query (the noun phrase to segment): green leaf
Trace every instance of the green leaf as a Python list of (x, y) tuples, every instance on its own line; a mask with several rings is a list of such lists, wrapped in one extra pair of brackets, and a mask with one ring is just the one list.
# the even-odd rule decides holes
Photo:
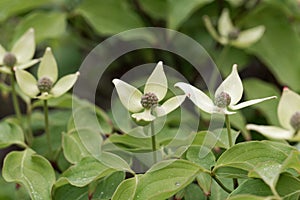
[(81, 159), (90, 155), (91, 155), (82, 143), (80, 137), (78, 136), (78, 132), (74, 131), (76, 132), (68, 133), (63, 133), (63, 137), (62, 144), (63, 151), (66, 158), (70, 163), (74, 164), (78, 163)]
[(299, 177), (297, 178), (292, 176), (288, 174), (282, 174), (280, 177), (276, 186), (276, 189), (282, 198), (291, 200), (294, 199), (299, 199), (300, 195), (300, 182)]
[(138, 184), (135, 195), (135, 199), (165, 199), (175, 194), (184, 188), (193, 181), (197, 174), (204, 169), (188, 161), (184, 160), (173, 160), (173, 162), (161, 162), (154, 166), (147, 172), (139, 178)]
[(55, 189), (53, 197), (53, 199), (58, 200), (66, 200), (70, 199), (75, 200), (85, 200), (89, 198), (88, 195), (88, 187), (76, 187), (69, 184), (65, 184), (67, 185), (64, 185)]
[(55, 181), (55, 176), (54, 171), (50, 163), (43, 157), (36, 154), (30, 149), (25, 150), (20, 152), (12, 152), (8, 154), (4, 161), (3, 171), (2, 171), (4, 179), (9, 182), (16, 182), (20, 183), (25, 186), (25, 187), (33, 200), (44, 200), (51, 199), (51, 189)]
[(231, 197), (227, 200), (271, 200), (269, 197), (265, 197), (267, 198), (251, 195), (239, 195)]
[(191, 161), (208, 170), (209, 171), (215, 164), (215, 158), (214, 154), (210, 151), (205, 157), (201, 156), (200, 157), (200, 152), (201, 146), (192, 146), (187, 150), (186, 155), (187, 160)]
[(190, 17), (196, 10), (205, 5), (213, 1), (211, 0), (179, 0), (181, 1), (175, 0), (168, 0), (168, 5), (169, 11), (168, 9), (167, 27), (173, 29), (178, 29), (182, 23)]
[(7, 0), (2, 0), (0, 3), (1, 13), (0, 18), (0, 22), (2, 22), (7, 19), (7, 18), (17, 14), (26, 12), (32, 9), (39, 7), (48, 3), (52, 1), (53, 0), (40, 0), (42, 1), (29, 0), (25, 2), (21, 0), (13, 0), (15, 1)]
[(154, 0), (156, 1), (150, 0), (140, 0), (138, 1), (140, 5), (144, 10), (146, 12), (152, 17), (155, 19), (164, 19), (166, 18), (168, 13), (162, 11), (166, 11), (168, 8), (168, 0)]
[(136, 176), (133, 178), (125, 180), (117, 189), (113, 196), (112, 200), (126, 200), (133, 199), (137, 200), (142, 199), (165, 199), (175, 194), (184, 188), (193, 181), (197, 174), (204, 169), (196, 165), (191, 162), (184, 160), (170, 160), (166, 161), (163, 161), (155, 165), (144, 174), (145, 175)]
[(114, 34), (131, 29), (136, 28), (144, 26), (143, 25), (139, 17), (130, 9), (129, 5), (126, 1), (120, 0), (113, 0), (109, 1), (103, 0), (87, 0), (81, 2), (81, 3), (76, 10), (76, 12), (82, 15), (92, 26), (99, 34), (106, 35)]
[[(300, 65), (300, 58), (297, 52), (300, 52), (300, 41), (298, 33), (295, 27), (291, 24), (286, 22), (287, 16), (283, 13), (281, 9), (263, 4), (255, 12), (251, 12), (245, 20), (244, 24), (251, 26), (258, 23), (265, 26), (267, 30), (262, 38), (255, 44), (251, 46), (248, 50), (259, 58), (263, 62), (266, 64), (269, 69), (275, 76), (278, 81), (283, 85), (289, 86), (295, 90), (300, 90), (299, 80), (300, 68), (294, 67)], [(288, 50), (289, 53), (282, 55), (282, 50)], [(270, 48), (270, 44), (272, 44), (272, 48)]]
[(191, 184), (187, 186), (184, 190), (184, 199), (187, 200), (205, 200), (206, 198), (200, 188), (200, 187), (195, 184)]
[[(276, 142), (264, 141), (255, 141), (249, 142), (240, 143), (229, 149), (221, 155), (216, 164), (214, 170), (218, 175), (218, 169), (225, 167), (231, 167), (240, 169), (248, 171), (248, 176), (251, 177), (260, 178), (266, 182), (270, 187), (275, 195), (275, 186), (279, 177), (280, 173), (285, 172), (287, 168), (292, 168), (299, 171), (300, 167), (299, 152), (292, 147), (286, 144)], [(233, 170), (231, 174), (234, 174)], [(293, 160), (296, 158), (296, 161)]]
[(4, 180), (2, 176), (0, 176), (0, 186), (1, 184), (0, 191), (0, 199), (3, 200), (12, 200), (19, 199), (26, 200), (30, 200), (30, 197), (26, 190), (26, 188), (21, 186), (17, 190), (16, 188), (16, 184), (14, 183), (9, 183)]
[(18, 24), (15, 36), (16, 36), (16, 39), (20, 34), (25, 32), (26, 30), (30, 28), (34, 28), (35, 32), (35, 39), (37, 43), (38, 43), (46, 39), (55, 38), (61, 36), (65, 33), (66, 27), (66, 15), (65, 13), (55, 12), (49, 12), (35, 11), (37, 12), (32, 12), (25, 16), (22, 21)]
[[(279, 90), (273, 85), (269, 83), (262, 81), (258, 79), (247, 79), (243, 81), (243, 83), (245, 94), (247, 100), (260, 98), (266, 96), (276, 96), (279, 98), (281, 95)], [(266, 116), (268, 123), (275, 125), (279, 125), (277, 114), (277, 107), (279, 100), (277, 99), (268, 101), (265, 102), (260, 104), (256, 104), (252, 106), (258, 109)], [(259, 88), (259, 90), (256, 89)]]
[(93, 198), (98, 199), (111, 199), (114, 192), (119, 185), (125, 178), (125, 173), (123, 172), (116, 172), (104, 178), (104, 179), (100, 181), (95, 189), (95, 191), (93, 194)]
[(138, 181), (138, 176), (135, 176), (135, 177), (128, 179), (124, 180), (117, 188), (117, 189), (113, 195), (112, 198), (112, 200), (133, 200), (136, 192)]
[(94, 181), (106, 176), (116, 171), (116, 170), (109, 167), (98, 160), (92, 157), (86, 157), (81, 160), (81, 161), (64, 172), (57, 182), (56, 185), (62, 185), (67, 182), (71, 184), (72, 185), (79, 187), (83, 187)]
[(0, 124), (0, 148), (4, 148), (9, 146), (13, 144), (16, 144), (21, 146), (26, 147), (26, 145), (24, 142), (24, 134), (21, 128), (16, 124), (11, 122), (1, 121)]

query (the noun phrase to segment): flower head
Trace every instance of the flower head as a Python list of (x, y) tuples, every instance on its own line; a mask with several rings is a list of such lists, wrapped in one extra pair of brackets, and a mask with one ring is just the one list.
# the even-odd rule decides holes
[(35, 43), (34, 30), (35, 29), (31, 28), (21, 36), (14, 44), (11, 50), (9, 51), (5, 50), (0, 44), (0, 72), (9, 73), (9, 75), (12, 71), (13, 66), (14, 67), (20, 69), (25, 69), (39, 62), (39, 59), (32, 59), (34, 55), (35, 49)]
[(262, 36), (264, 34), (265, 28), (264, 26), (259, 26), (242, 31), (238, 28), (234, 26), (230, 17), (228, 9), (224, 9), (218, 21), (218, 33), (213, 26), (211, 21), (208, 16), (204, 16), (204, 22), (206, 27), (213, 38), (223, 45), (229, 45), (234, 46), (238, 48), (244, 48), (249, 46), (258, 41)]
[(177, 108), (185, 100), (185, 95), (176, 96), (171, 98), (166, 101), (161, 105), (158, 103), (165, 98), (168, 88), (167, 79), (163, 69), (163, 65), (161, 61), (156, 65), (154, 70), (146, 82), (145, 87), (143, 93), (133, 86), (119, 79), (115, 79), (112, 81), (116, 88), (119, 97), (121, 101), (125, 108), (134, 114), (130, 115), (137, 121), (144, 121), (148, 122), (153, 121), (156, 117), (160, 117), (166, 115)]
[(300, 96), (296, 93), (285, 87), (278, 105), (277, 112), (278, 117), (281, 127), (273, 126), (269, 126), (249, 124), (245, 127), (250, 130), (254, 130), (260, 133), (269, 138), (280, 139), (284, 139), (294, 141), (300, 141)]
[(31, 98), (48, 99), (52, 97), (57, 97), (67, 92), (75, 83), (79, 75), (79, 71), (73, 74), (67, 75), (63, 77), (57, 81), (58, 77), (58, 70), (56, 61), (52, 53), (51, 48), (48, 47), (45, 52), (42, 58), (39, 66), (37, 76), (38, 74), (38, 80), (32, 75), (28, 72), (24, 70), (14, 67), (17, 82), (22, 91)]
[(238, 74), (237, 65), (233, 65), (231, 74), (222, 82), (215, 92), (215, 96), (214, 101), (208, 97), (205, 93), (191, 85), (186, 83), (180, 82), (175, 84), (175, 87), (177, 87), (184, 91), (184, 92), (191, 100), (194, 104), (202, 110), (210, 114), (214, 113), (227, 114), (235, 114), (230, 110), (237, 110), (251, 105), (256, 104), (269, 99), (276, 98), (275, 96), (263, 98), (259, 99), (251, 100), (237, 104), (241, 100), (243, 93), (243, 87), (242, 82)]

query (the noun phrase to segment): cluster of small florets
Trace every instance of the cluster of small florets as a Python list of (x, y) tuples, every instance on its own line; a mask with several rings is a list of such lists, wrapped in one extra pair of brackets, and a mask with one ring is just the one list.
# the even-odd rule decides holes
[(9, 67), (14, 67), (17, 62), (17, 60), (16, 56), (12, 53), (6, 53), (3, 58), (3, 64)]
[(229, 94), (225, 92), (220, 92), (222, 93), (217, 94), (214, 101), (215, 105), (221, 108), (225, 108), (226, 107), (230, 104), (231, 100), (231, 98)]
[(149, 109), (156, 106), (158, 103), (158, 99), (156, 95), (153, 93), (150, 92), (146, 93), (142, 96), (141, 101), (142, 106), (147, 109)]
[(53, 82), (47, 77), (42, 77), (42, 78), (38, 80), (37, 86), (41, 93), (45, 92), (49, 92), (52, 88)]
[(295, 112), (292, 116), (290, 120), (290, 124), (294, 129), (296, 131), (300, 130), (300, 112), (298, 111), (296, 112)]

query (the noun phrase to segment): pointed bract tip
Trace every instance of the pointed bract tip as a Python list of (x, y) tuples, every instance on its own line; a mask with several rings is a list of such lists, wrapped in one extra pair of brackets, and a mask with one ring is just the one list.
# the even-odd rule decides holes
[(34, 27), (33, 29), (32, 27), (28, 29), (29, 32), (34, 33)]
[(288, 91), (290, 89), (286, 86), (284, 86), (283, 89), (283, 91)]
[(119, 79), (113, 79), (112, 82), (115, 86), (119, 81)]
[(17, 67), (13, 67), (13, 71), (17, 71)]
[(46, 50), (48, 53), (50, 51), (51, 53), (51, 47), (47, 47)]
[(80, 76), (80, 72), (78, 70), (76, 73), (77, 76)]
[(233, 68), (236, 69), (237, 69), (238, 65), (237, 64), (233, 64)]

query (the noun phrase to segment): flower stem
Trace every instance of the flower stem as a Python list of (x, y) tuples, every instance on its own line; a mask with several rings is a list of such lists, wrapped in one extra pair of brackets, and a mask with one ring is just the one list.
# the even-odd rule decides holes
[(156, 139), (154, 127), (154, 123), (152, 120), (151, 125), (151, 136), (152, 144), (153, 160), (155, 164), (157, 162), (156, 147)]
[[(230, 122), (229, 115), (226, 114), (225, 117), (226, 124), (228, 136), (229, 147), (230, 149), (233, 145), (232, 141), (231, 128)], [(233, 186), (235, 190), (238, 186), (239, 186), (238, 181), (236, 178), (233, 178)]]
[(12, 94), (12, 98), (14, 110), (18, 120), (19, 120), (19, 122), (23, 130), (22, 123), (21, 112), (19, 106), (16, 92), (15, 87), (15, 82), (14, 73), (13, 71), (11, 75), (10, 73), (11, 89), (12, 93), (10, 94)]
[(52, 150), (51, 141), (51, 137), (49, 129), (49, 125), (48, 112), (48, 104), (47, 100), (44, 100), (44, 113), (45, 127), (45, 131), (47, 138), (48, 145), (49, 157), (51, 154)]
[(230, 122), (229, 115), (225, 114), (225, 119), (227, 130), (228, 137), (228, 141), (229, 147), (232, 147), (233, 145), (232, 141), (231, 128)]
[(24, 136), (28, 137), (26, 139), (29, 146), (31, 146), (33, 141), (33, 137), (34, 139), (31, 126), (31, 120), (32, 108), (30, 103), (28, 103), (27, 106), (27, 113), (26, 111), (27, 119), (27, 132), (25, 133), (28, 133)]

